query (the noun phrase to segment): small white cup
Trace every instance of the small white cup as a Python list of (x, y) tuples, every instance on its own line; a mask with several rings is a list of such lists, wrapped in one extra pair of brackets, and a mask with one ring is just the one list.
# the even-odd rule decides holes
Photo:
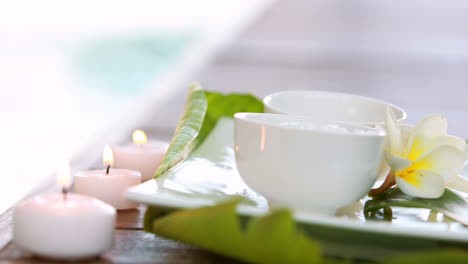
[(301, 90), (303, 91), (284, 91), (271, 94), (264, 98), (265, 113), (271, 113), (295, 115), (306, 116), (319, 120), (350, 123), (375, 127), (383, 125), (385, 119), (387, 106), (389, 105), (393, 111), (399, 123), (407, 119), (407, 113), (399, 107), (387, 102), (368, 97), (350, 94), (333, 92)]
[(328, 214), (334, 214), (339, 208), (350, 204), (362, 198), (371, 188), (377, 177), (383, 153), (383, 144), (386, 133), (380, 128), (373, 128), (349, 124), (318, 122), (305, 117), (272, 114), (238, 113), (235, 116), (235, 152), (237, 167), (242, 179), (252, 188), (274, 203), (291, 207), (298, 210), (305, 210)]

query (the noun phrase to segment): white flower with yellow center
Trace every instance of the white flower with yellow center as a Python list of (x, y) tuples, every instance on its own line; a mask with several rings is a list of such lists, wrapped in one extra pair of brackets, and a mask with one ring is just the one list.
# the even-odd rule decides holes
[(427, 198), (439, 198), (443, 193), (446, 186), (462, 191), (468, 192), (468, 181), (459, 175), (463, 169), (466, 158), (466, 144), (465, 140), (457, 137), (447, 135), (447, 121), (442, 115), (432, 115), (425, 118), (419, 122), (416, 126), (408, 125), (399, 125), (390, 108), (387, 111), (386, 123), (385, 123), (388, 136), (388, 146), (386, 150), (385, 157), (386, 161), (391, 169), (390, 173), (382, 186), (371, 191), (370, 196), (376, 195), (384, 191), (395, 184), (397, 184), (403, 192), (414, 197)]

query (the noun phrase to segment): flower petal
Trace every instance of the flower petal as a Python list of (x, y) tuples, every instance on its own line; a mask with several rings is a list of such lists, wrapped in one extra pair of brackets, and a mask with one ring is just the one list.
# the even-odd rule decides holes
[(418, 123), (415, 129), (416, 134), (418, 135), (422, 135), (430, 137), (435, 136), (443, 136), (447, 135), (447, 122), (445, 117), (441, 115), (435, 114), (436, 115), (431, 115), (424, 118)]
[(437, 173), (444, 178), (446, 182), (447, 182), (455, 177), (460, 174), (464, 167), (464, 162), (466, 157), (464, 152), (461, 151), (455, 147), (451, 146), (443, 145), (445, 146), (440, 146), (418, 158), (410, 167), (411, 170), (429, 170), (433, 171)]
[(388, 150), (393, 154), (397, 155), (401, 155), (403, 151), (403, 145), (401, 133), (400, 128), (397, 122), (394, 114), (390, 106), (387, 106), (386, 113), (385, 127), (387, 132), (387, 136)]
[(466, 144), (465, 140), (454, 136), (442, 136), (428, 137), (421, 135), (415, 135), (413, 143), (409, 156), (408, 154), (408, 159), (413, 160), (413, 161), (417, 159), (425, 153), (444, 145), (448, 146), (452, 146), (456, 148), (462, 152), (466, 152)]
[(456, 148), (462, 152), (466, 152), (466, 143), (465, 139), (453, 136), (440, 136), (442, 137), (438, 137), (434, 138), (434, 142), (437, 143), (438, 146), (444, 145), (448, 145), (452, 146)]
[(458, 175), (455, 177), (446, 184), (446, 186), (455, 190), (463, 192), (468, 193), (468, 179), (460, 175)]
[(403, 145), (403, 151), (402, 156), (404, 157), (408, 157), (410, 153), (412, 148), (415, 135), (415, 126), (413, 125), (407, 124), (404, 124), (400, 125), (402, 139)]
[(412, 170), (414, 171), (405, 172), (397, 176), (396, 177), (396, 181), (401, 190), (405, 193), (411, 196), (423, 198), (439, 198), (443, 194), (444, 190), (444, 180), (442, 176), (435, 172), (426, 170)]
[(405, 158), (400, 156), (391, 154), (391, 153), (386, 151), (385, 154), (385, 159), (387, 163), (394, 172), (395, 174), (399, 174), (402, 171), (406, 169), (411, 166), (412, 163), (411, 160)]

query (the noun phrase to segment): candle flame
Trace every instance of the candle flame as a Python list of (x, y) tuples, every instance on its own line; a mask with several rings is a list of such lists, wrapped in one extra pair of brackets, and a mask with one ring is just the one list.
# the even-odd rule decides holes
[(145, 133), (141, 130), (135, 130), (133, 133), (133, 140), (135, 144), (141, 145), (146, 143), (147, 141), (147, 137)]
[(110, 166), (108, 165), (112, 166), (114, 161), (113, 159), (113, 155), (112, 150), (110, 147), (111, 146), (106, 145), (103, 152), (103, 162), (105, 167)]
[(71, 178), (69, 161), (68, 160), (64, 163), (66, 164), (62, 167), (58, 168), (57, 173), (58, 184), (63, 188), (69, 188), (71, 184)]

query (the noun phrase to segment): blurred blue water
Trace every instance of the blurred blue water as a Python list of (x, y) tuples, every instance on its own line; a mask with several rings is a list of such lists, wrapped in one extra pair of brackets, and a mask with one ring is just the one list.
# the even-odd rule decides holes
[(146, 33), (137, 35), (115, 36), (103, 37), (89, 40), (74, 45), (69, 51), (71, 61), (72, 69), (77, 78), (80, 89), (88, 89), (97, 92), (111, 93), (128, 97), (137, 96), (148, 87), (148, 84), (154, 81), (168, 70), (179, 58), (184, 50), (188, 48), (195, 38), (194, 33), (162, 34), (152, 34)]

